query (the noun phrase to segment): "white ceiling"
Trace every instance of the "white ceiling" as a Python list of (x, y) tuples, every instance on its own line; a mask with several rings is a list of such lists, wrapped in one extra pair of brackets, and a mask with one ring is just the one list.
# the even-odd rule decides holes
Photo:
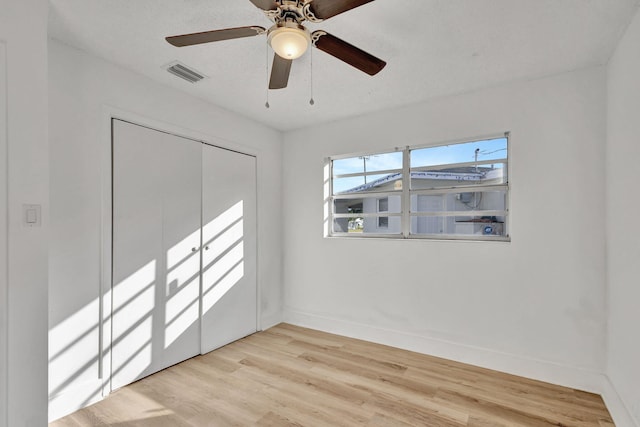
[[(440, 96), (464, 92), (515, 80), (528, 79), (606, 63), (622, 33), (638, 7), (640, 0), (377, 0), (318, 24), (308, 23), (309, 30), (322, 29), (386, 61), (388, 65), (377, 76), (371, 77), (318, 50), (313, 51), (313, 88), (315, 105), (310, 106), (310, 53), (294, 61), (288, 88), (269, 92), (270, 109), (264, 107), (267, 94), (267, 57), (266, 36), (260, 36), (179, 48), (171, 46), (164, 40), (165, 36), (250, 25), (269, 27), (270, 21), (248, 0), (51, 0), (49, 31), (51, 37), (148, 76), (155, 80), (191, 94), (280, 130), (288, 130), (414, 103)], [(210, 77), (200, 83), (190, 84), (166, 72), (162, 66), (177, 59)]]

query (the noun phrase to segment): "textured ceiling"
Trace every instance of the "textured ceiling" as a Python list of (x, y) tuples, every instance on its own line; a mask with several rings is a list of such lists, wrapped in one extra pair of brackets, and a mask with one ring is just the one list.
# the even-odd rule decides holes
[[(435, 97), (469, 91), (510, 81), (540, 77), (607, 62), (617, 42), (637, 8), (639, 0), (377, 0), (318, 24), (308, 23), (309, 30), (323, 29), (386, 61), (388, 67), (372, 78), (317, 49), (294, 61), (288, 88), (269, 92), (270, 109), (264, 107), (267, 95), (267, 48), (265, 35), (181, 48), (172, 47), (164, 40), (165, 36), (247, 25), (269, 27), (270, 21), (249, 0), (51, 0), (49, 31), (51, 37), (148, 76), (155, 80), (281, 130), (288, 130), (422, 101)], [(196, 84), (186, 82), (166, 72), (162, 67), (176, 59), (207, 75), (208, 79)], [(311, 56), (313, 61), (313, 95), (316, 105), (310, 106)]]

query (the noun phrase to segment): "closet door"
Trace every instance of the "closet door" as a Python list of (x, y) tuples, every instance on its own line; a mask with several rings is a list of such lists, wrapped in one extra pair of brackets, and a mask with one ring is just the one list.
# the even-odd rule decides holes
[(121, 121), (113, 119), (113, 242), (112, 333), (112, 390), (200, 353), (200, 281), (201, 169), (201, 143)]
[(201, 352), (206, 353), (257, 331), (256, 236), (256, 161), (255, 157), (203, 144), (202, 168), (203, 178), (202, 207), (203, 211), (203, 243)]

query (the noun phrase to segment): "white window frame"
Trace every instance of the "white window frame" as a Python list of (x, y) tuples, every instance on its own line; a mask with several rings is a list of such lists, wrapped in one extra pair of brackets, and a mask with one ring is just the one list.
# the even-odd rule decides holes
[[(423, 145), (398, 147), (382, 151), (349, 154), (327, 157), (327, 162), (329, 183), (325, 201), (329, 205), (325, 210), (328, 215), (328, 226), (325, 230), (325, 237), (419, 239), (436, 240), (487, 241), (509, 242), (511, 238), (509, 230), (510, 207), (511, 155), (511, 144), (510, 131), (504, 133)], [(411, 189), (411, 172), (433, 170), (443, 167), (462, 167), (472, 165), (484, 165), (504, 162), (508, 180), (502, 184), (474, 185), (458, 185), (451, 187), (428, 189)], [(507, 138), (507, 155), (504, 159), (483, 160), (410, 168), (410, 151), (428, 148), (469, 143), (502, 138)], [(411, 234), (411, 218), (426, 216), (450, 217), (461, 216), (504, 216), (504, 234), (500, 235), (416, 234)], [(428, 212), (411, 212), (411, 196), (416, 195), (441, 194), (471, 192), (479, 193), (485, 191), (505, 191), (505, 210), (479, 210)], [(401, 217), (401, 232), (396, 234), (374, 233), (353, 233), (332, 231), (335, 218), (353, 217), (353, 214), (335, 212), (335, 199), (376, 198), (376, 213), (359, 213), (358, 217), (375, 217), (379, 228), (387, 228), (379, 226), (379, 217)], [(402, 172), (402, 188), (398, 190), (381, 192), (370, 191), (365, 193), (333, 194), (333, 178), (389, 174)], [(402, 169), (398, 169), (333, 175), (333, 161), (349, 158), (380, 155), (399, 151), (403, 153)], [(379, 210), (379, 200), (392, 196), (401, 196), (401, 208), (399, 213)]]

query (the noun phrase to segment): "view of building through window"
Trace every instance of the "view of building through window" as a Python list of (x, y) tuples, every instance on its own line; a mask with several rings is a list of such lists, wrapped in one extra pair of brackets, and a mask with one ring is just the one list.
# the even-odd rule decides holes
[(358, 235), (374, 237), (379, 236), (458, 238), (489, 240), (508, 240), (507, 218), (508, 214), (508, 133), (504, 137), (430, 147), (398, 149), (390, 152), (331, 159), (331, 195), (332, 235)]

